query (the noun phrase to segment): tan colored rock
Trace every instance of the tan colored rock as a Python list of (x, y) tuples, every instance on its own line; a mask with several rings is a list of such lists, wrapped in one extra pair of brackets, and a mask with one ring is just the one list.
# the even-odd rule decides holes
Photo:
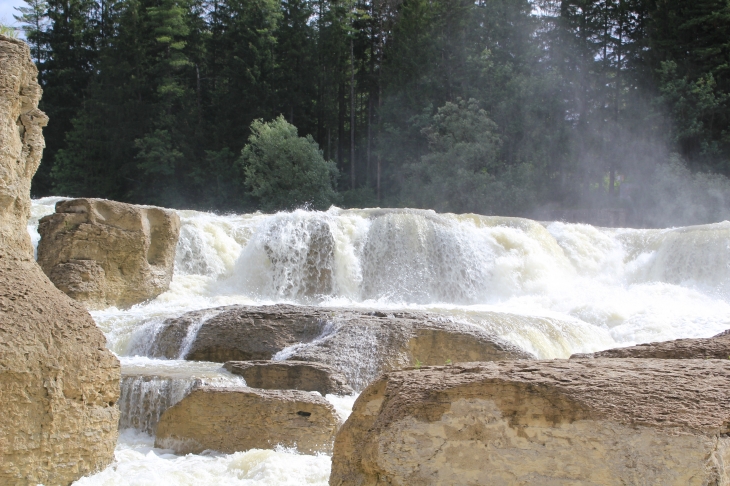
[(334, 435), (339, 424), (339, 420), (333, 406), (319, 395), (307, 392), (262, 390), (245, 387), (202, 387), (194, 390), (174, 406), (166, 410), (158, 423), (155, 446), (175, 450), (178, 454), (197, 453), (208, 450), (230, 453), (257, 448), (270, 450), (278, 445), (295, 448), (302, 453), (331, 452)]
[(721, 485), (730, 484), (730, 389), (726, 386), (730, 377), (730, 360), (644, 360), (598, 359), (590, 360), (514, 361), (469, 364), (388, 373), (361, 393), (351, 415), (336, 436), (330, 485), (433, 485), (456, 484), (483, 485)]
[(164, 411), (181, 400), (194, 388), (204, 386), (244, 386), (245, 382), (241, 377), (222, 370), (217, 363), (196, 363), (193, 367), (177, 366), (157, 366), (146, 364), (139, 365), (129, 364), (124, 367), (120, 384), (121, 394), (118, 403), (120, 412), (119, 429), (132, 428), (154, 435), (159, 421)]
[(247, 385), (253, 388), (287, 390), (316, 391), (323, 395), (331, 394), (340, 395), (349, 395), (353, 393), (344, 376), (339, 373), (329, 366), (314, 362), (292, 361), (271, 361), (258, 360), (254, 361), (229, 361), (223, 367), (232, 373), (243, 377)]
[(31, 61), (29, 49), (22, 41), (0, 36), (0, 411), (0, 485), (66, 485), (80, 477), (102, 469), (112, 461), (117, 437), (119, 382), (120, 372), (118, 360), (105, 346), (105, 338), (85, 309), (55, 288), (35, 262), (27, 226), (30, 210), (30, 181), (38, 167), (44, 144), (41, 130), (48, 118), (36, 108), (42, 91), (36, 82), (37, 72)]
[(268, 306), (232, 306), (185, 314), (179, 318), (166, 321), (150, 346), (149, 356), (219, 362), (270, 359), (279, 352), (279, 359), (324, 363), (342, 374), (353, 388), (361, 390), (383, 372), (418, 365), (430, 365), (460, 362), (534, 358), (531, 354), (473, 325), (446, 319), (434, 314), (413, 312), (383, 313), (349, 309), (283, 305)]
[(168, 289), (172, 278), (176, 247), (180, 230), (180, 218), (174, 211), (156, 207), (135, 205), (100, 199), (86, 198), (60, 201), (56, 205), (56, 213), (40, 219), (38, 232), (42, 235), (38, 247), (38, 262), (54, 284), (68, 295), (93, 309), (112, 306), (127, 307), (154, 298)]
[(616, 348), (598, 352), (572, 355), (570, 359), (601, 358), (644, 358), (667, 359), (730, 359), (730, 332), (726, 331), (710, 338), (690, 339), (681, 339), (663, 342), (648, 343), (622, 348)]

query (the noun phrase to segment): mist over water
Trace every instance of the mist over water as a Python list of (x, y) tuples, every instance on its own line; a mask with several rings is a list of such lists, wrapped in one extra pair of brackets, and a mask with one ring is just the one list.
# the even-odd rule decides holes
[[(116, 464), (95, 477), (82, 480), (77, 484), (296, 484), (326, 484), (329, 472), (329, 457), (299, 455), (294, 451), (252, 451), (230, 455), (173, 456), (169, 451), (154, 450), (149, 436), (161, 411), (180, 399), (193, 384), (242, 384), (215, 364), (149, 359), (149, 344), (165, 319), (188, 311), (226, 305), (287, 303), (384, 310), (407, 309), (431, 311), (487, 330), (543, 358), (565, 358), (574, 353), (684, 337), (709, 337), (730, 327), (730, 222), (665, 229), (614, 229), (556, 222), (543, 223), (525, 219), (437, 213), (425, 210), (393, 209), (331, 210), (324, 212), (298, 210), (286, 213), (223, 216), (193, 211), (179, 211), (182, 223), (174, 277), (169, 291), (150, 302), (124, 310), (113, 308), (91, 312), (123, 366), (122, 425), (139, 429), (121, 434)], [(58, 197), (35, 200), (29, 230), (33, 236), (39, 216), (51, 213)], [(355, 397), (328, 397), (345, 418)]]

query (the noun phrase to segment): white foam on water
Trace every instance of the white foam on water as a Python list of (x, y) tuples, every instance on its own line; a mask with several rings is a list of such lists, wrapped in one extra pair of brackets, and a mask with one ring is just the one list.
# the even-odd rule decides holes
[[(258, 305), (284, 303), (391, 311), (402, 310), (429, 311), (485, 329), (543, 358), (563, 358), (575, 353), (685, 337), (708, 337), (730, 328), (730, 222), (659, 230), (610, 229), (558, 222), (543, 224), (527, 219), (445, 214), (413, 209), (370, 209), (344, 210), (333, 208), (324, 212), (299, 210), (274, 214), (221, 215), (192, 211), (180, 211), (182, 226), (176, 254), (175, 273), (169, 290), (151, 301), (126, 309), (109, 308), (91, 313), (107, 337), (109, 348), (122, 357), (124, 373), (146, 366), (162, 376), (167, 372), (192, 380), (194, 372), (185, 361), (132, 358), (149, 352), (143, 343), (152, 341), (165, 319), (190, 311), (234, 304)], [(125, 433), (119, 443), (115, 465), (81, 484), (326, 484), (330, 458), (298, 455), (288, 451), (252, 451), (230, 455), (200, 455), (176, 456), (153, 448), (146, 438)], [(34, 200), (29, 232), (37, 246), (37, 219), (52, 212), (57, 198)], [(343, 417), (348, 414), (355, 397), (327, 397)], [(365, 357), (375, 343), (363, 342), (360, 352)], [(295, 349), (290, 347), (275, 356), (283, 360)], [(193, 326), (188, 337), (191, 343), (197, 331)]]
[(311, 485), (324, 486), (328, 484), (332, 458), (324, 455), (302, 455), (288, 449), (264, 450), (256, 449), (227, 455), (211, 452), (206, 454), (178, 456), (167, 450), (154, 448), (154, 439), (150, 436), (132, 429), (122, 430), (115, 452), (115, 462), (100, 473), (81, 479), (72, 484), (76, 486), (226, 486), (290, 486)]

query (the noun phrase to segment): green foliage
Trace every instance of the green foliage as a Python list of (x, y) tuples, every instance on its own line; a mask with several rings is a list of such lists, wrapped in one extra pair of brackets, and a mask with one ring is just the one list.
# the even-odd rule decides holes
[(3, 35), (7, 37), (16, 38), (18, 37), (18, 33), (16, 29), (13, 27), (0, 23), (0, 35)]
[(251, 190), (251, 194), (259, 200), (261, 208), (267, 211), (290, 209), (303, 206), (310, 206), (315, 209), (326, 209), (337, 200), (334, 184), (337, 173), (335, 164), (324, 159), (322, 152), (311, 136), (299, 137), (295, 127), (280, 116), (269, 123), (256, 119), (251, 125), (251, 135), (241, 154), (240, 162), (244, 169), (246, 186)]
[(523, 202), (529, 202), (529, 194), (520, 194), (529, 190), (529, 167), (506, 167), (500, 153), (501, 142), (496, 125), (474, 99), (467, 101), (458, 99), (456, 103), (447, 102), (433, 117), (430, 125), (422, 130), (429, 142), (430, 151), (419, 162), (408, 167), (411, 178), (407, 191), (415, 206), (431, 207), (448, 212), (507, 213), (520, 205), (521, 201), (512, 198), (522, 196)]
[[(668, 153), (675, 152), (693, 170), (730, 174), (730, 35), (730, 9), (720, 0), (415, 0), (388, 2), (369, 0), (58, 0), (27, 0), (19, 15), (39, 71), (44, 94), (41, 108), (50, 116), (43, 162), (34, 181), (33, 194), (91, 195), (170, 206), (239, 211), (296, 207), (309, 201), (322, 209), (335, 200), (332, 179), (340, 185), (340, 203), (346, 206), (420, 206), (445, 211), (528, 215), (535, 205), (582, 207), (618, 206), (618, 184), (608, 183), (619, 175), (648, 187), (659, 177)], [(253, 120), (271, 120), (280, 115), (301, 133), (312, 134), (311, 145), (323, 160), (333, 160), (341, 173), (334, 177), (329, 162), (327, 191), (290, 186), (293, 176), (283, 169), (256, 169), (250, 182), (237, 156), (251, 134)], [(313, 160), (300, 141), (291, 143)]]
[(14, 7), (21, 15), (14, 15), (15, 20), (20, 22), (26, 38), (31, 48), (31, 55), (37, 65), (41, 64), (47, 57), (47, 51), (44, 40), (45, 35), (48, 25), (48, 19), (47, 15), (48, 7), (48, 3), (44, 0), (24, 0), (27, 6), (23, 7)]

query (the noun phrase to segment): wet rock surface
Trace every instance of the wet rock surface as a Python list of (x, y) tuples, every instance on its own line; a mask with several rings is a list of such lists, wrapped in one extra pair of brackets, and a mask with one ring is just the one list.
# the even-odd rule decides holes
[(42, 130), (48, 119), (37, 107), (41, 94), (28, 46), (22, 41), (0, 36), (0, 411), (0, 484), (25, 485), (66, 485), (83, 476), (105, 468), (112, 460), (117, 438), (117, 430), (120, 369), (118, 359), (105, 347), (106, 339), (85, 309), (54, 287), (35, 261), (27, 227), (30, 208), (30, 182), (39, 165), (44, 144)]
[(333, 439), (339, 423), (335, 410), (325, 399), (314, 393), (292, 390), (287, 391), (254, 389), (246, 387), (201, 387), (195, 389), (163, 414), (157, 428), (155, 447), (174, 449), (177, 454), (198, 453), (207, 450), (229, 453), (257, 448), (272, 449), (279, 445), (286, 447), (296, 447), (300, 453), (311, 454), (319, 452), (331, 453)]
[(471, 324), (450, 320), (434, 314), (411, 312), (371, 312), (360, 310), (284, 305), (266, 306), (232, 306), (186, 314), (163, 324), (154, 339), (151, 355), (158, 357), (178, 357), (183, 346), (190, 346), (184, 359), (219, 362), (269, 359), (273, 358), (321, 363), (329, 366), (343, 375), (354, 389), (362, 389), (382, 372), (417, 365), (432, 365), (453, 362), (528, 359), (533, 355)]
[(38, 248), (38, 262), (54, 284), (71, 297), (94, 309), (112, 306), (127, 307), (154, 298), (168, 289), (172, 278), (175, 254), (180, 228), (180, 217), (173, 211), (156, 207), (135, 205), (100, 199), (85, 198), (61, 201), (56, 204), (56, 213), (41, 219), (38, 230), (41, 236)]
[(356, 401), (353, 412), (336, 437), (330, 485), (425, 484), (572, 484), (605, 485), (642, 484), (684, 485), (726, 484), (730, 479), (727, 463), (730, 458), (730, 392), (725, 384), (730, 377), (730, 360), (653, 360), (593, 359), (589, 360), (515, 361), (465, 364), (388, 373), (366, 389)]
[(570, 359), (601, 358), (644, 358), (667, 359), (730, 359), (730, 331), (726, 331), (710, 338), (688, 339), (680, 339), (669, 341), (648, 343), (622, 348), (611, 349), (593, 353), (577, 354), (572, 355)]
[(345, 377), (330, 367), (319, 363), (296, 361), (258, 361), (231, 361), (224, 364), (225, 369), (232, 373), (243, 377), (249, 387), (265, 389), (316, 391), (323, 395), (331, 394), (340, 395), (349, 395), (353, 393), (352, 389), (347, 383)]

